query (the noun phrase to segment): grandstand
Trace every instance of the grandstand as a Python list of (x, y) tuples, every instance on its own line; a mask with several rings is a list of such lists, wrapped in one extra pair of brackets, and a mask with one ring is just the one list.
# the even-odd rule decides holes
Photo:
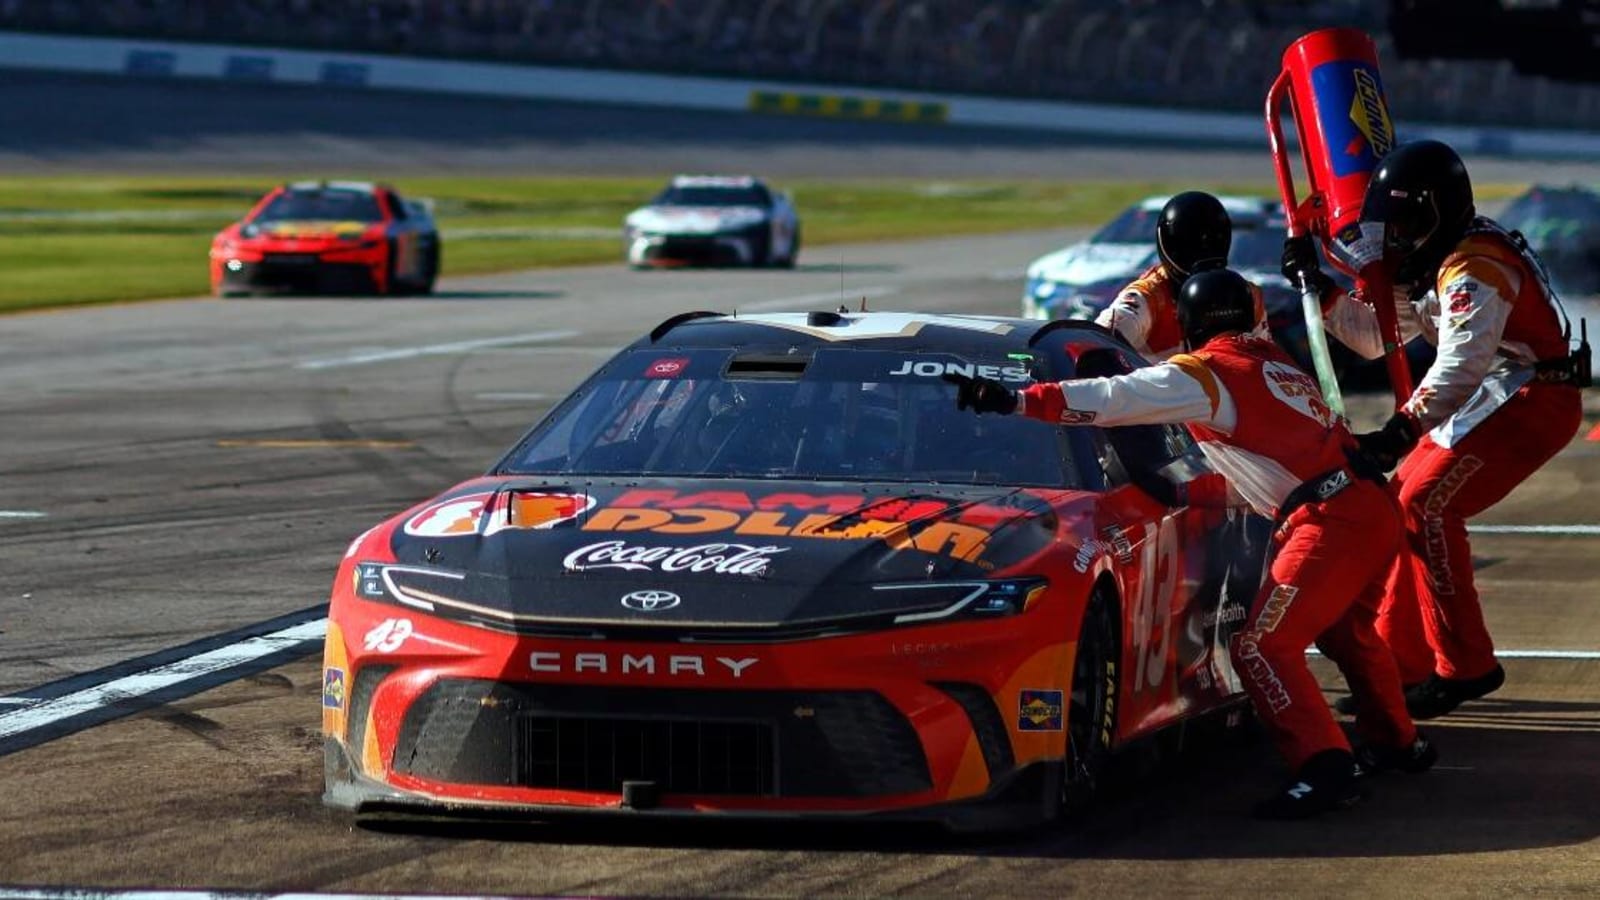
[(1600, 88), (1520, 75), (1506, 62), (1399, 60), (1385, 29), (1384, 4), (1359, 0), (835, 0), (0, 0), (0, 28), (227, 42), (530, 63), (728, 75), (952, 92), (1239, 110), (1258, 110), (1284, 47), (1304, 31), (1333, 24), (1361, 25), (1377, 37), (1392, 107), (1398, 117), (1421, 121), (1600, 129)]

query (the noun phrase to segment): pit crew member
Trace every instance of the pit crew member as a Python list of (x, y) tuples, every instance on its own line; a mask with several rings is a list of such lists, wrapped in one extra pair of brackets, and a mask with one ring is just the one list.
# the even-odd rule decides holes
[[(1588, 382), (1588, 351), (1569, 352), (1570, 325), (1538, 259), (1520, 236), (1475, 213), (1471, 183), (1462, 161), (1450, 147), (1435, 140), (1401, 145), (1382, 160), (1365, 195), (1359, 236), (1341, 246), (1358, 267), (1379, 261), (1392, 278), (1402, 340), (1419, 334), (1438, 347), (1438, 356), (1409, 399), (1379, 431), (1357, 436), (1362, 447), (1388, 469), (1405, 456), (1395, 479), (1410, 552), (1396, 565), (1379, 620), (1379, 631), (1395, 654), (1413, 718), (1430, 720), (1499, 688), (1505, 679), (1482, 615), (1465, 522), (1498, 502), (1569, 443), (1581, 424), (1580, 386)], [(1376, 359), (1383, 351), (1373, 309), (1336, 289), (1317, 269), (1309, 237), (1286, 242), (1284, 268), (1313, 272), (1323, 288), (1329, 330), (1360, 354)]]
[[(1407, 715), (1395, 665), (1373, 625), (1391, 560), (1401, 547), (1400, 512), (1378, 473), (1359, 456), (1355, 439), (1326, 405), (1316, 382), (1268, 339), (1252, 333), (1256, 321), (1248, 282), (1225, 268), (1194, 274), (1183, 286), (1176, 305), (1185, 351), (1160, 364), (1115, 377), (1034, 384), (1017, 393), (994, 380), (947, 376), (958, 385), (958, 406), (982, 412), (1017, 413), (1046, 421), (1107, 426), (1186, 422), (1213, 466), (1256, 512), (1276, 519), (1275, 554), (1244, 628), (1230, 646), (1234, 665), (1294, 778), (1254, 808), (1260, 818), (1301, 818), (1357, 803), (1356, 761), (1305, 660), (1305, 649), (1313, 642), (1339, 666), (1362, 705), (1357, 725), (1364, 767), (1419, 772), (1431, 767), (1437, 753)], [(1189, 503), (1216, 503), (1222, 496), (1212, 474), (1189, 484)]]
[[(1232, 239), (1232, 222), (1222, 203), (1212, 194), (1190, 190), (1173, 196), (1164, 206), (1158, 220), (1156, 240), (1158, 261), (1123, 289), (1117, 298), (1096, 317), (1096, 323), (1119, 334), (1136, 350), (1149, 359), (1164, 360), (1181, 350), (1182, 336), (1177, 314), (1176, 296), (1187, 278), (1196, 272), (1226, 267)], [(1264, 300), (1259, 287), (1249, 284), (1254, 304), (1256, 326), (1266, 335)]]

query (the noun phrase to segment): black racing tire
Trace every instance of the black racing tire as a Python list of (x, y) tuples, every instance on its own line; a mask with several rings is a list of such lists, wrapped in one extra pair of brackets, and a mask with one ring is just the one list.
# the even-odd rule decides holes
[(419, 295), (431, 295), (434, 291), (441, 267), (441, 245), (436, 237), (424, 251), (423, 273), (415, 288), (415, 292)]
[(1067, 753), (1058, 803), (1063, 820), (1070, 820), (1090, 807), (1106, 778), (1112, 755), (1112, 743), (1116, 732), (1118, 692), (1122, 661), (1118, 604), (1112, 591), (1103, 585), (1095, 589), (1085, 610), (1068, 691), (1067, 714)]

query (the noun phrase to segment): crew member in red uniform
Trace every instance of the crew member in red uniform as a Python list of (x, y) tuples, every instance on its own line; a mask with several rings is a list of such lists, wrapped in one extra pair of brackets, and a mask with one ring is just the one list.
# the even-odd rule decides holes
[[(1160, 364), (1115, 377), (1035, 384), (1018, 393), (993, 380), (946, 376), (958, 386), (958, 406), (982, 412), (1021, 413), (1044, 421), (1105, 426), (1187, 422), (1210, 463), (1254, 510), (1277, 521), (1275, 556), (1246, 623), (1231, 645), (1234, 666), (1295, 777), (1257, 806), (1256, 814), (1268, 818), (1298, 818), (1349, 805), (1359, 799), (1351, 747), (1328, 707), (1304, 657), (1313, 642), (1340, 667), (1362, 707), (1357, 719), (1363, 769), (1421, 772), (1431, 766), (1437, 754), (1407, 715), (1394, 661), (1374, 629), (1374, 620), (1391, 560), (1401, 547), (1400, 513), (1381, 476), (1360, 459), (1354, 438), (1325, 404), (1318, 384), (1269, 340), (1250, 333), (1255, 322), (1247, 281), (1230, 270), (1213, 270), (1189, 277), (1179, 296), (1178, 312), (1188, 350)], [(1190, 485), (1190, 502), (1202, 503), (1198, 489), (1213, 474)], [(1204, 493), (1219, 496), (1213, 483)]]
[[(1138, 352), (1150, 359), (1163, 360), (1182, 350), (1182, 334), (1178, 319), (1176, 297), (1186, 278), (1197, 272), (1225, 267), (1231, 245), (1232, 222), (1219, 199), (1206, 192), (1190, 191), (1175, 195), (1164, 206), (1158, 220), (1156, 239), (1158, 262), (1125, 287), (1118, 297), (1095, 318), (1096, 323), (1119, 334)], [(1251, 283), (1256, 326), (1266, 335), (1263, 295), (1258, 287)]]
[[(1438, 347), (1437, 357), (1411, 397), (1380, 431), (1358, 436), (1362, 447), (1389, 468), (1405, 456), (1396, 478), (1410, 552), (1396, 566), (1378, 628), (1395, 654), (1413, 718), (1429, 720), (1499, 688), (1504, 682), (1475, 588), (1466, 521), (1498, 502), (1570, 442), (1581, 424), (1580, 384), (1587, 381), (1587, 356), (1569, 353), (1570, 327), (1540, 263), (1521, 237), (1476, 214), (1468, 173), (1454, 150), (1434, 140), (1399, 146), (1381, 161), (1364, 199), (1360, 236), (1343, 247), (1359, 267), (1380, 260), (1392, 275), (1402, 339), (1420, 335)], [(1383, 345), (1372, 308), (1334, 289), (1317, 268), (1309, 239), (1292, 239), (1285, 247), (1284, 269), (1310, 271), (1321, 281), (1329, 330), (1362, 356), (1380, 357)]]

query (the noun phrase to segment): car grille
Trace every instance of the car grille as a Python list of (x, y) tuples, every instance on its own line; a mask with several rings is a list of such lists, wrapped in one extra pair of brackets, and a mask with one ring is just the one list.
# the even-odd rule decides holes
[(524, 786), (614, 792), (626, 781), (653, 781), (666, 793), (772, 795), (774, 788), (773, 728), (769, 723), (641, 720), (526, 715), (517, 720), (517, 783)]
[(432, 686), (406, 711), (392, 764), (397, 771), (444, 782), (619, 792), (624, 781), (655, 781), (663, 793), (785, 797), (862, 797), (922, 791), (932, 787), (926, 759), (915, 730), (891, 703), (873, 691), (759, 691), (636, 689), (513, 684), (481, 680), (443, 679)]

